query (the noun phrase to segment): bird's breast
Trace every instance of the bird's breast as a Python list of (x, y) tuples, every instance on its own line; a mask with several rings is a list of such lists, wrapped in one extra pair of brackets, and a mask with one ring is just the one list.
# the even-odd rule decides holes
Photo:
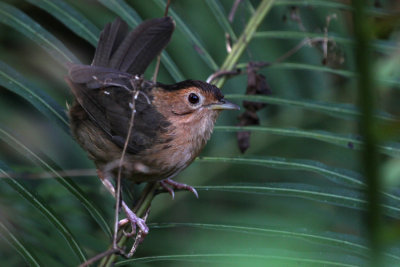
[(168, 141), (155, 146), (150, 150), (145, 151), (144, 154), (143, 159), (148, 159), (148, 162), (142, 162), (149, 167), (149, 169), (159, 173), (164, 178), (169, 178), (177, 174), (188, 166), (199, 154), (204, 147), (211, 135), (215, 120), (214, 118), (203, 119), (195, 122), (185, 123), (180, 118), (179, 122), (170, 119), (171, 127), (163, 135), (163, 139)]

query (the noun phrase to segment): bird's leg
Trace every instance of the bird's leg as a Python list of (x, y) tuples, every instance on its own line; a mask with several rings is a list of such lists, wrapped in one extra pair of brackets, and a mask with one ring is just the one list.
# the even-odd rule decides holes
[(168, 178), (161, 181), (160, 180), (160, 184), (171, 196), (173, 200), (174, 198), (174, 189), (183, 190), (187, 190), (191, 192), (198, 198), (198, 194), (195, 188), (186, 184), (180, 183)]
[[(139, 230), (137, 234), (133, 245), (130, 251), (127, 255), (128, 258), (132, 257), (140, 243), (142, 243), (144, 239), (147, 234), (140, 229)], [(144, 214), (143, 220), (146, 221), (149, 214), (150, 208), (150, 206), (146, 211), (145, 216)]]
[[(144, 219), (141, 218), (136, 215), (128, 206), (122, 199), (121, 201), (121, 205), (127, 217), (126, 219), (119, 220), (118, 227), (120, 227), (124, 225), (129, 222), (131, 223), (132, 231), (129, 233), (124, 233), (128, 236), (132, 236), (135, 235), (136, 231), (136, 226), (140, 227), (139, 228), (139, 232), (141, 233), (141, 239), (143, 239), (145, 235), (147, 235), (149, 231), (149, 229), (145, 222), (148, 214), (146, 214)], [(103, 184), (106, 188), (114, 197), (116, 196), (114, 187), (110, 180), (106, 178), (100, 170), (97, 171), (99, 177)], [(113, 246), (116, 246), (116, 241), (117, 237), (115, 236), (114, 235), (113, 242)]]

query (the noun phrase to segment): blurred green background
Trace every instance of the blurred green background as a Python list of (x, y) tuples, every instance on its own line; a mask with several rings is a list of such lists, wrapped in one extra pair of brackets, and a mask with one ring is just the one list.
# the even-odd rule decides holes
[[(277, 64), (259, 70), (266, 78), (272, 92), (272, 96), (256, 96), (255, 99), (269, 104), (257, 113), (261, 124), (251, 129), (250, 148), (242, 155), (237, 144), (236, 132), (238, 123), (237, 117), (244, 111), (224, 112), (220, 117), (213, 135), (199, 159), (175, 179), (191, 185), (199, 190), (199, 199), (186, 192), (178, 192), (173, 201), (167, 193), (155, 196), (148, 221), (150, 232), (132, 260), (120, 265), (155, 266), (365, 266), (369, 263), (367, 209), (361, 155), (361, 140), (358, 123), (355, 53), (352, 12), (349, 1), (296, 1), (276, 0), (238, 62), (240, 68), (250, 61), (274, 62), (306, 38), (329, 37), (327, 57), (323, 54), (323, 42), (313, 42)], [(113, 224), (114, 201), (96, 176), (61, 177), (64, 171), (88, 169), (94, 170), (94, 166), (69, 134), (65, 121), (66, 102), (72, 104), (72, 96), (64, 80), (66, 70), (63, 63), (73, 56), (86, 65), (91, 62), (100, 29), (119, 15), (132, 27), (146, 19), (163, 16), (166, 0), (144, 1), (0, 0), (0, 197), (0, 266), (42, 265), (47, 266), (73, 266), (107, 249), (111, 241), (109, 231)], [(373, 75), (377, 82), (374, 88), (379, 119), (376, 125), (380, 151), (376, 164), (380, 171), (377, 177), (384, 188), (382, 199), (382, 222), (379, 227), (383, 265), (400, 266), (400, 154), (398, 117), (400, 113), (399, 98), (399, 53), (400, 5), (398, 1), (367, 1), (367, 14), (371, 17)], [(232, 23), (227, 20), (235, 0), (172, 1), (169, 13), (177, 23), (175, 32), (166, 50), (172, 63), (176, 66), (175, 76), (162, 64), (158, 78), (162, 83), (175, 83), (179, 78), (204, 80), (221, 67), (227, 56), (225, 32), (229, 31), (233, 40), (240, 36), (261, 1), (241, 0)], [(247, 75), (228, 78), (222, 89), (227, 98), (240, 105), (245, 98)], [(154, 69), (154, 62), (145, 75), (150, 78)], [(44, 177), (50, 172), (54, 178)]]

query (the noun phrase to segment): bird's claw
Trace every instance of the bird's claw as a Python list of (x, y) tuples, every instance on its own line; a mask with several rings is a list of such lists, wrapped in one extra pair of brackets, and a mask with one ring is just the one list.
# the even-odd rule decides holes
[[(115, 253), (123, 256), (127, 258), (132, 257), (140, 243), (142, 243), (145, 237), (149, 232), (149, 227), (145, 224), (150, 210), (150, 206), (147, 210), (143, 218), (138, 217), (127, 205), (122, 199), (121, 201), (121, 205), (127, 217), (128, 218), (123, 219), (118, 222), (117, 228), (113, 237), (112, 249)], [(116, 231), (128, 223), (130, 223), (131, 227), (131, 231), (127, 232), (123, 230), (123, 234), (128, 237), (133, 237), (136, 235), (134, 239), (134, 243), (128, 254), (125, 252), (125, 248), (118, 247), (117, 236)], [(112, 184), (109, 179), (106, 179), (107, 175), (104, 175), (104, 171), (98, 170), (98, 174), (102, 182), (112, 195), (115, 197), (115, 190)], [(140, 230), (136, 231), (138, 227)]]
[(164, 189), (171, 195), (172, 199), (174, 199), (175, 193), (174, 194), (174, 189), (183, 190), (187, 190), (191, 192), (198, 198), (198, 194), (195, 188), (186, 184), (180, 183), (177, 182), (171, 179), (165, 179), (160, 182), (161, 187)]
[(124, 210), (127, 217), (127, 218), (124, 219), (119, 221), (118, 226), (119, 227), (120, 227), (130, 222), (132, 230), (129, 232), (125, 232), (124, 230), (124, 235), (131, 237), (135, 235), (136, 233), (136, 228), (138, 227), (140, 232), (141, 232), (143, 237), (147, 235), (149, 231), (149, 229), (147, 225), (146, 226), (146, 221), (148, 214), (149, 211), (146, 212), (144, 219), (138, 217), (123, 201), (122, 205)]
[[(128, 237), (132, 237), (136, 235), (136, 237), (134, 241), (134, 243), (129, 253), (125, 253), (125, 250), (121, 249), (117, 246), (116, 248), (119, 253), (125, 257), (128, 258), (132, 257), (136, 250), (139, 244), (141, 244), (146, 236), (148, 234), (149, 230), (148, 226), (146, 225), (146, 221), (149, 214), (149, 209), (147, 210), (143, 219), (138, 217), (134, 212), (125, 206), (123, 206), (126, 214), (127, 218), (120, 220), (118, 224), (118, 227), (122, 227), (128, 223), (130, 223), (132, 228), (131, 232), (127, 232), (123, 231), (124, 235)], [(136, 234), (136, 227), (138, 226), (139, 230)]]
[[(126, 232), (124, 229), (123, 232), (124, 236), (129, 237), (131, 237), (135, 235), (136, 233), (136, 225), (132, 223), (131, 224), (131, 228), (132, 228), (130, 232)], [(118, 228), (120, 228), (130, 222), (129, 221), (126, 217), (125, 219), (120, 220), (118, 223)]]

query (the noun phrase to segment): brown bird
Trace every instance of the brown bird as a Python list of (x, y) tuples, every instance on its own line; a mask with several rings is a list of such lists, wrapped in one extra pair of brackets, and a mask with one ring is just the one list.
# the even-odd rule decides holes
[[(103, 177), (108, 173), (116, 176), (124, 145), (126, 145), (126, 153), (122, 166), (122, 177), (138, 183), (142, 182), (159, 181), (173, 196), (173, 188), (188, 189), (197, 195), (195, 188), (170, 180), (189, 165), (201, 151), (210, 137), (216, 120), (221, 110), (240, 108), (225, 100), (220, 90), (215, 86), (202, 81), (188, 80), (169, 85), (143, 80), (142, 75), (153, 59), (165, 48), (176, 25), (170, 16), (146, 21), (129, 33), (127, 23), (118, 18), (113, 23), (106, 25), (100, 36), (99, 42), (91, 65), (68, 64), (69, 72), (66, 79), (76, 100), (69, 111), (72, 134), (94, 162), (99, 171), (99, 175), (110, 191), (113, 191), (112, 184)], [(145, 222), (130, 211), (126, 204), (121, 203), (133, 227), (137, 225), (145, 233), (149, 232)], [(130, 132), (130, 119), (134, 121)]]

